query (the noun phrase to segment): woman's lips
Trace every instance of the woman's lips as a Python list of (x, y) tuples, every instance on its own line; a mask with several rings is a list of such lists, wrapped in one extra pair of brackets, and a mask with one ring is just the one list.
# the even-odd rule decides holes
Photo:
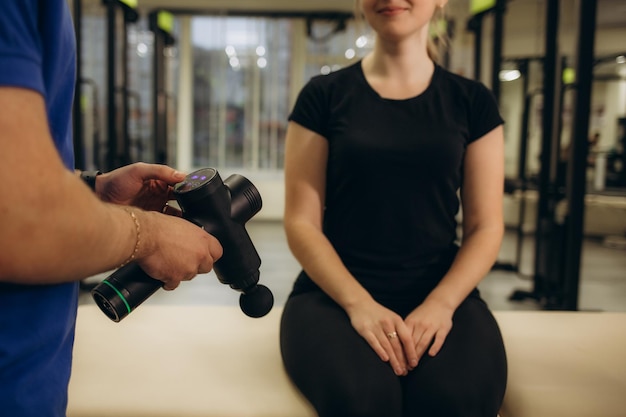
[(400, 7), (385, 7), (387, 8), (380, 9), (377, 13), (389, 16), (390, 16), (399, 14), (405, 11), (405, 9)]

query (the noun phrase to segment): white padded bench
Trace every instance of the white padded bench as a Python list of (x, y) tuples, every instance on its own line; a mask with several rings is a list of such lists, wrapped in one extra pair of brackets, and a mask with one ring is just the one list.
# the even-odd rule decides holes
[[(81, 305), (78, 313), (73, 371), (69, 392), (68, 417), (316, 417), (315, 412), (289, 381), (283, 369), (279, 354), (278, 329), (281, 307), (276, 307), (265, 317), (258, 319), (247, 318), (236, 306), (189, 306), (143, 305), (119, 323), (113, 323), (101, 313), (95, 305)], [(596, 313), (507, 311), (495, 312), (506, 342), (509, 364), (509, 382), (501, 417), (624, 417), (626, 413), (626, 313)]]
[(237, 306), (192, 306), (142, 305), (118, 323), (111, 322), (95, 305), (81, 305), (78, 312), (73, 369), (69, 392), (68, 417), (315, 417), (316, 413), (290, 382), (282, 366), (279, 349), (278, 330), (281, 308), (274, 307), (267, 316), (256, 319), (245, 316)]
[(500, 311), (495, 314), (501, 328), (507, 351), (509, 369), (508, 384), (503, 406), (500, 412), (500, 417), (626, 417), (626, 312), (559, 312), (537, 311)]

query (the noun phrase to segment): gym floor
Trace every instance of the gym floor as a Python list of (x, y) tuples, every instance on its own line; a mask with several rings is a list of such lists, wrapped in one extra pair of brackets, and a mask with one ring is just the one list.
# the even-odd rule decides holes
[[(626, 311), (626, 245), (607, 245), (600, 239), (584, 239), (582, 253), (578, 310), (593, 311)], [(284, 304), (294, 280), (300, 269), (288, 248), (282, 223), (277, 221), (249, 221), (246, 228), (262, 260), (260, 282), (270, 288), (274, 295), (276, 305)], [(479, 288), (483, 297), (493, 310), (537, 310), (541, 307), (534, 300), (510, 301), (509, 296), (516, 290), (529, 291), (533, 289), (534, 235), (529, 235), (523, 240), (520, 273), (497, 270), (490, 272), (481, 283)], [(182, 283), (180, 287), (174, 291), (158, 291), (144, 303), (149, 304), (177, 304), (198, 305), (207, 304), (238, 305), (239, 293), (220, 283), (214, 273), (199, 275), (192, 281)], [(516, 236), (514, 231), (507, 231), (500, 253), (499, 262), (510, 262), (515, 260), (516, 246)], [(88, 292), (81, 292), (80, 304), (94, 303)], [(108, 273), (86, 279), (85, 283), (94, 283), (106, 277)]]

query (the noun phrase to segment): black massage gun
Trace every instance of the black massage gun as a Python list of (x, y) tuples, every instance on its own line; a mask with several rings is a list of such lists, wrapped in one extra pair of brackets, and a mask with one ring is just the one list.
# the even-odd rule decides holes
[[(220, 282), (227, 285), (241, 293), (239, 302), (241, 310), (250, 317), (262, 317), (270, 311), (273, 305), (273, 295), (268, 288), (258, 283), (261, 260), (244, 226), (261, 209), (262, 203), (260, 195), (254, 185), (243, 176), (234, 174), (223, 181), (216, 170), (212, 168), (204, 168), (187, 175), (185, 180), (175, 185), (174, 190), (175, 197), (183, 213), (183, 218), (201, 227), (207, 232), (216, 237), (223, 247), (223, 255), (214, 265), (214, 270)], [(162, 287), (163, 283), (150, 277), (134, 262), (119, 269), (96, 286), (91, 292), (93, 298), (101, 310), (114, 322), (119, 322), (139, 305)]]

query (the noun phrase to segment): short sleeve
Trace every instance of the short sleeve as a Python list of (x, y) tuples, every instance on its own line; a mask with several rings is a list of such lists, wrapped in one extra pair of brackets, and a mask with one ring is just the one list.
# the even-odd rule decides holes
[(0, 86), (16, 86), (35, 90), (44, 93), (44, 84), (41, 66), (41, 40), (38, 33), (37, 18), (39, 14), (38, 2), (33, 0), (24, 0), (20, 1), (0, 1), (0, 69)]
[(299, 94), (295, 104), (293, 110), (288, 119), (297, 123), (308, 129), (313, 131), (327, 138), (329, 110), (328, 100), (322, 76), (316, 76), (309, 81), (302, 89)]
[(498, 126), (504, 123), (499, 111), (498, 104), (493, 93), (482, 84), (477, 84), (473, 98), (470, 113), (469, 128), (469, 142), (471, 143), (485, 135)]

